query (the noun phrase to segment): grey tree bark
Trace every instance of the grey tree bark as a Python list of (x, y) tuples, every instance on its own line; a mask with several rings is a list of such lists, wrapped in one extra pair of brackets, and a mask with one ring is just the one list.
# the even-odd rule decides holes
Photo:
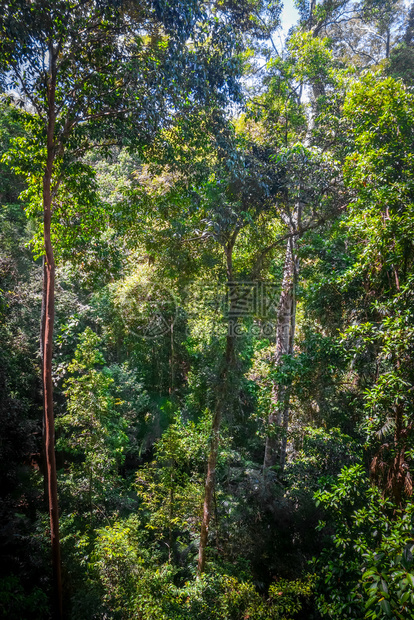
[[(275, 351), (272, 363), (277, 370), (282, 364), (284, 355), (293, 354), (295, 324), (296, 320), (296, 304), (295, 287), (297, 276), (297, 268), (296, 243), (295, 237), (291, 236), (288, 240), (286, 250), (281, 293), (278, 306), (278, 313), (276, 325), (276, 340)], [(289, 387), (276, 382), (271, 387), (271, 408), (268, 419), (268, 432), (265, 444), (264, 471), (277, 464), (283, 469), (286, 460), (287, 434), (289, 422)]]

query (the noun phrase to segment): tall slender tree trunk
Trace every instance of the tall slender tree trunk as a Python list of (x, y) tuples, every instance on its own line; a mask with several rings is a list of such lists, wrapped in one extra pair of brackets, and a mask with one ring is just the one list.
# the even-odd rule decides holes
[[(206, 555), (208, 539), (208, 534), (211, 517), (214, 506), (215, 476), (220, 436), (220, 428), (222, 415), (228, 401), (229, 395), (229, 376), (234, 368), (236, 359), (235, 350), (235, 330), (234, 330), (236, 319), (231, 296), (230, 302), (225, 354), (222, 361), (222, 368), (219, 374), (218, 381), (217, 398), (212, 421), (210, 448), (208, 459), (205, 486), (202, 523), (201, 527), (198, 562), (198, 575), (202, 574), (205, 569)], [(227, 280), (228, 284), (233, 282), (232, 254), (238, 232), (237, 228), (225, 248), (227, 271)]]
[(42, 286), (42, 302), (41, 311), (40, 334), (40, 348), (41, 370), (42, 387), (43, 409), (42, 441), (42, 470), (43, 476), (44, 496), (45, 506), (48, 506), (48, 479), (46, 463), (46, 424), (44, 400), (43, 396), (45, 392), (43, 372), (44, 356), (45, 328), (46, 314), (45, 310), (46, 298), (46, 286), (47, 282), (46, 269), (46, 263), (45, 256), (43, 256), (42, 263), (42, 277), (43, 281)]
[(213, 505), (213, 501), (215, 481), (215, 474), (219, 443), (219, 437), (222, 409), (222, 403), (217, 401), (212, 422), (211, 440), (207, 468), (207, 474), (205, 483), (205, 487), (203, 509), (203, 516), (200, 537), (198, 561), (198, 574), (204, 573), (205, 568), (207, 544), (208, 540), (208, 533)]
[[(169, 557), (168, 562), (171, 563), (173, 544), (173, 529), (172, 524), (174, 516), (174, 486), (175, 482), (174, 473), (174, 469), (171, 476), (169, 496), (169, 525), (168, 529), (169, 533), (168, 538), (169, 540), (168, 545), (169, 553)], [(172, 468), (174, 468), (174, 461), (172, 464)]]
[(173, 317), (171, 317), (170, 328), (170, 344), (171, 348), (170, 367), (170, 389), (169, 391), (172, 398), (174, 398), (175, 382), (175, 369), (174, 364), (175, 360), (174, 355), (175, 355), (174, 348), (174, 322)]
[(55, 312), (55, 263), (51, 237), (52, 195), (52, 179), (55, 154), (54, 136), (55, 128), (55, 90), (56, 78), (53, 58), (54, 54), (51, 49), (51, 66), (50, 79), (48, 87), (48, 106), (49, 110), (47, 132), (47, 156), (46, 167), (43, 179), (44, 240), (45, 254), (43, 295), (42, 305), (44, 313), (42, 317), (43, 346), (42, 365), (45, 450), (51, 540), (54, 589), (55, 617), (60, 620), (63, 616), (59, 525), (55, 447), (55, 430), (53, 404), (52, 358), (53, 352), (53, 335)]
[[(295, 242), (292, 237), (292, 246), (293, 270), (294, 268), (293, 277), (290, 324), (289, 345), (288, 354), (292, 356), (294, 352), (294, 343), (296, 323), (296, 286), (298, 270), (298, 262), (295, 250)], [(280, 461), (281, 471), (283, 471), (286, 462), (287, 444), (287, 439), (289, 423), (290, 409), (290, 387), (288, 386), (285, 393), (284, 406), (283, 410), (282, 423), (283, 430), (282, 434), (280, 456)]]
[[(293, 353), (296, 302), (295, 297), (296, 261), (295, 243), (293, 235), (288, 241), (286, 249), (281, 293), (279, 302), (276, 329), (276, 341), (275, 354), (272, 362), (275, 368), (279, 368), (282, 363), (282, 356)], [(271, 397), (271, 409), (268, 419), (268, 431), (265, 444), (264, 471), (277, 464), (283, 468), (285, 461), (289, 415), (289, 389), (276, 381), (272, 386)]]

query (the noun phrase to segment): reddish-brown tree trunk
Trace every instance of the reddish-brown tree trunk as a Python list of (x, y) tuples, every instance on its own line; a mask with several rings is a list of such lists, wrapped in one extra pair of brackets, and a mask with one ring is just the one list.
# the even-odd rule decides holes
[[(41, 319), (40, 334), (40, 350), (41, 368), (42, 390), (42, 394), (44, 394), (43, 369), (44, 357), (45, 320), (46, 289), (47, 276), (46, 275), (46, 261), (43, 255), (42, 266), (42, 276), (43, 280), (42, 293)], [(42, 470), (43, 476), (44, 496), (45, 506), (48, 506), (48, 482), (46, 462), (46, 426), (44, 400), (43, 399), (43, 415), (42, 438)]]
[(59, 526), (55, 448), (55, 436), (53, 402), (52, 359), (53, 330), (54, 318), (54, 295), (55, 267), (53, 263), (46, 265), (46, 312), (43, 368), (44, 404), (46, 473), (48, 501), (50, 520), (50, 527), (52, 554), (52, 561), (54, 584), (54, 591), (57, 617), (62, 619), (62, 593)]
[(55, 431), (53, 403), (52, 357), (53, 353), (53, 335), (55, 312), (55, 265), (53, 249), (51, 241), (52, 195), (52, 180), (55, 151), (54, 139), (55, 123), (55, 91), (56, 77), (53, 62), (53, 50), (51, 50), (51, 71), (48, 91), (47, 161), (43, 180), (44, 245), (45, 253), (43, 296), (42, 304), (43, 308), (42, 325), (43, 338), (42, 365), (45, 448), (47, 485), (51, 541), (53, 577), (54, 585), (54, 616), (60, 620), (63, 616), (59, 525), (55, 447)]

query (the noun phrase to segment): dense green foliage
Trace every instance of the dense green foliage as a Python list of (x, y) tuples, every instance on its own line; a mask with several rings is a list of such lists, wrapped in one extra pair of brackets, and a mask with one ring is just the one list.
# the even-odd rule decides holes
[[(210, 620), (414, 619), (414, 235), (414, 12), (395, 0), (296, 2), (300, 17), (279, 50), (275, 49), (282, 5), (277, 2), (93, 2), (0, 0), (0, 100), (0, 616), (12, 620), (45, 620), (54, 617), (46, 493), (39, 338), (42, 292), (41, 194), (46, 156), (44, 115), (48, 111), (43, 63), (52, 36), (63, 41), (58, 73), (52, 235), (57, 264), (53, 370), (63, 585), (65, 619)], [(197, 562), (208, 511), (205, 571)], [(206, 479), (213, 468), (211, 501), (207, 501)]]

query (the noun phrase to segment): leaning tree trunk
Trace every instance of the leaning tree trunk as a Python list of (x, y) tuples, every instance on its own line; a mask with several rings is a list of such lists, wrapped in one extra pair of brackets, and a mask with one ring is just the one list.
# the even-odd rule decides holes
[[(282, 365), (282, 357), (293, 352), (296, 304), (295, 297), (296, 262), (294, 236), (288, 239), (286, 251), (281, 292), (278, 308), (278, 313), (276, 327), (276, 342), (275, 353), (272, 363), (276, 369)], [(277, 464), (283, 468), (285, 461), (289, 412), (289, 389), (278, 381), (272, 384), (271, 397), (271, 408), (268, 420), (268, 431), (265, 444), (264, 471)]]
[(55, 265), (53, 249), (51, 241), (52, 189), (52, 180), (55, 151), (54, 141), (55, 121), (55, 77), (53, 67), (48, 92), (49, 115), (47, 131), (47, 156), (46, 167), (43, 180), (44, 237), (45, 257), (43, 294), (42, 305), (43, 309), (42, 322), (43, 347), (42, 356), (43, 401), (44, 415), (44, 429), (47, 485), (51, 540), (53, 577), (54, 581), (55, 615), (59, 620), (63, 617), (59, 525), (55, 447), (55, 430), (53, 406), (53, 389), (52, 370), (53, 336), (55, 309)]
[[(213, 508), (213, 504), (215, 485), (215, 475), (218, 453), (220, 434), (220, 428), (222, 416), (229, 398), (229, 382), (230, 376), (234, 368), (236, 359), (235, 350), (235, 331), (234, 329), (236, 320), (232, 305), (232, 297), (231, 296), (228, 321), (228, 330), (226, 340), (226, 350), (222, 362), (222, 368), (219, 373), (218, 382), (217, 398), (212, 423), (209, 457), (208, 458), (203, 507), (203, 516), (201, 528), (198, 561), (198, 574), (204, 573), (205, 567), (209, 527)], [(238, 231), (237, 229), (228, 244), (225, 246), (225, 250), (227, 267), (227, 284), (233, 283), (232, 254)]]

